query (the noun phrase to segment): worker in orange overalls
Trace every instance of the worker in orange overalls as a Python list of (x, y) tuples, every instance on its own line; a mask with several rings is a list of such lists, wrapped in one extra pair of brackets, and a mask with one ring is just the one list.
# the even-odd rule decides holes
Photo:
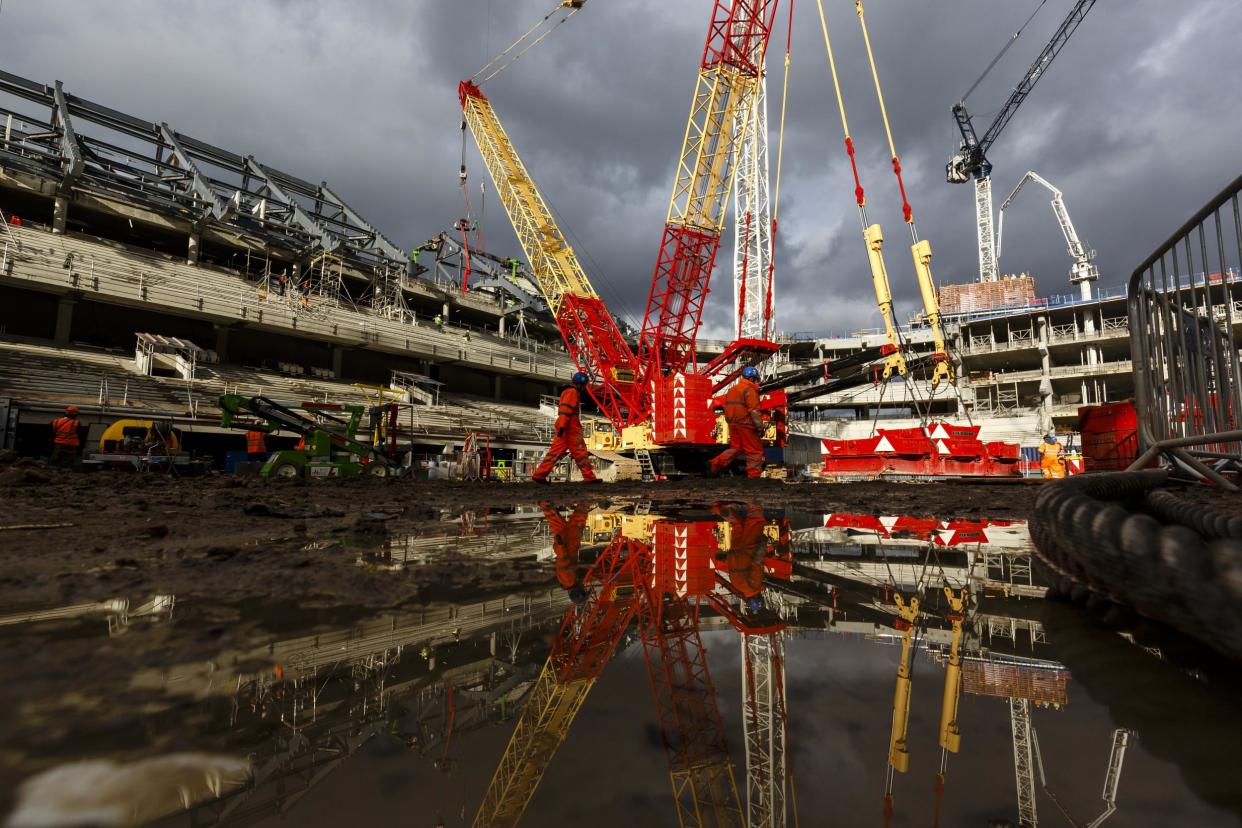
[(743, 504), (716, 504), (712, 510), (728, 522), (730, 542), (723, 554), (730, 582), (736, 592), (743, 598), (748, 612), (754, 613), (762, 610), (764, 606), (761, 596), (764, 588), (764, 572), (763, 565), (768, 549), (768, 540), (764, 532), (765, 520), (763, 509), (757, 503)]
[(757, 382), (759, 375), (756, 367), (748, 366), (743, 370), (741, 379), (726, 394), (724, 415), (729, 429), (729, 447), (713, 459), (709, 466), (710, 473), (714, 475), (729, 467), (740, 453), (744, 462), (747, 478), (761, 478), (764, 459), (764, 448), (760, 438), (763, 431), (763, 421), (760, 415), (759, 391)]
[(1054, 433), (1049, 433), (1038, 447), (1042, 475), (1046, 479), (1063, 479), (1066, 475), (1065, 447), (1058, 442)]
[(584, 566), (580, 568), (578, 558), (584, 529), (591, 507), (586, 504), (577, 504), (567, 520), (549, 502), (544, 502), (540, 505), (549, 523), (555, 560), (555, 575), (558, 582), (568, 593), (571, 600), (576, 604), (582, 604), (589, 594), (583, 585)]
[(580, 418), (580, 408), (582, 396), (589, 381), (588, 375), (580, 370), (572, 376), (572, 385), (562, 392), (559, 399), (558, 414), (555, 424), (555, 436), (543, 460), (532, 475), (533, 483), (548, 484), (547, 479), (557, 462), (568, 452), (581, 472), (585, 483), (597, 483), (601, 482), (596, 476), (584, 441)]
[(266, 437), (265, 433), (259, 430), (251, 430), (246, 432), (247, 452), (249, 461), (266, 461), (267, 455)]
[(53, 446), (50, 458), (50, 462), (54, 465), (62, 466), (72, 466), (76, 460), (80, 442), (79, 430), (80, 424), (78, 418), (79, 408), (74, 405), (68, 405), (65, 410), (65, 415), (51, 422), (51, 426), (53, 433)]

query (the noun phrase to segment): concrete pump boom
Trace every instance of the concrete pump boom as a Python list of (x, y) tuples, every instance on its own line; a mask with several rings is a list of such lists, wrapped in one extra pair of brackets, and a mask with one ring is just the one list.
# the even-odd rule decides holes
[(1068, 252), (1073, 261), (1070, 279), (1071, 283), (1079, 286), (1084, 300), (1091, 299), (1091, 283), (1099, 279), (1099, 271), (1094, 262), (1096, 251), (1088, 249), (1080, 239), (1073, 225), (1064, 202), (1063, 195), (1061, 191), (1035, 172), (1029, 170), (1014, 188), (999, 210), (998, 214), (996, 238), (996, 259), (999, 260), (1002, 252), (1004, 213), (1028, 181), (1033, 181), (1044, 187), (1052, 193), (1051, 205), (1067, 244)]

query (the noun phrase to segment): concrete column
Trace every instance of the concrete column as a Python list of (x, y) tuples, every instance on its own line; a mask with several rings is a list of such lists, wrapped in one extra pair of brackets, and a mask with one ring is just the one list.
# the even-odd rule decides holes
[(67, 344), (70, 340), (74, 307), (77, 301), (74, 297), (65, 296), (60, 298), (58, 303), (54, 335), (53, 339), (56, 344)]
[(346, 349), (339, 346), (334, 346), (332, 350), (332, 368), (334, 375), (338, 378), (342, 377), (343, 369), (343, 356)]
[(214, 349), (216, 352), (219, 360), (223, 363), (228, 361), (228, 355), (230, 335), (230, 328), (225, 325), (215, 325), (215, 332), (216, 336)]
[(188, 238), (187, 255), (187, 264), (197, 264), (199, 260), (200, 237), (198, 233), (191, 233)]
[(498, 323), (498, 333), (500, 337), (504, 337), (506, 329), (506, 318), (504, 315), (500, 315)]
[(1041, 398), (1040, 429), (1043, 434), (1051, 431), (1053, 424), (1052, 415), (1053, 397), (1050, 371), (1051, 367), (1048, 343), (1049, 339), (1049, 321), (1047, 316), (1040, 316), (1037, 321), (1039, 332), (1039, 350), (1041, 357), (1041, 378), (1039, 388), (1039, 394)]
[(493, 393), (494, 399), (498, 401), (502, 399), (502, 394), (503, 380), (502, 375), (496, 374), (493, 378)]
[(441, 314), (445, 322), (447, 322), (449, 318), (450, 310), (450, 306), (447, 301), (442, 304), (442, 309)]
[(53, 232), (60, 234), (65, 232), (67, 220), (68, 202), (67, 197), (58, 195), (54, 200), (54, 206), (52, 228)]

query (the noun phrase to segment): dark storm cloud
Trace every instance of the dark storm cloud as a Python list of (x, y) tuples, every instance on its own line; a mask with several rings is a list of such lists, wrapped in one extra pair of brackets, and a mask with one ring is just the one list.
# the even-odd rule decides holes
[[(256, 157), (304, 178), (329, 181), (387, 234), (409, 247), (448, 226), (464, 210), (456, 182), (461, 143), (455, 85), (545, 12), (552, 0), (444, 0), (208, 2), (136, 0), (122, 4), (7, 0), (0, 16), (2, 68), (40, 81), (64, 80), (71, 92)], [(1100, 2), (992, 151), (997, 206), (1026, 169), (1034, 169), (1063, 189), (1074, 223), (1099, 256), (1104, 284), (1113, 286), (1181, 221), (1237, 171), (1242, 89), (1231, 57), (1242, 7), (1226, 0), (1171, 4), (1158, 0)], [(487, 87), (506, 128), (584, 256), (601, 292), (632, 318), (642, 314), (710, 6), (705, 0), (594, 0), (583, 12)], [(931, 3), (871, 0), (867, 14), (896, 140), (921, 234), (934, 245), (933, 272), (941, 283), (972, 279), (976, 263), (971, 187), (944, 184), (942, 166), (958, 141), (948, 110), (1035, 5), (1035, 0), (941, 0)], [(796, 12), (778, 258), (778, 314), (784, 330), (844, 330), (878, 323), (814, 3), (802, 2)], [(872, 218), (885, 226), (890, 276), (901, 316), (914, 311), (918, 302), (895, 188), (852, 2), (833, 0), (826, 4)], [(1033, 272), (1043, 293), (1067, 292), (1068, 258), (1043, 192), (1033, 188), (1007, 213), (1003, 270)], [(984, 126), (1069, 7), (1069, 0), (1051, 2), (969, 102)], [(713, 332), (727, 331), (732, 303), (728, 230), (706, 319)], [(484, 224), (488, 247), (506, 255), (517, 247), (488, 180)], [(484, 171), (471, 142), (466, 155), (475, 210)], [(770, 90), (772, 129), (777, 127), (780, 58), (776, 58)]]

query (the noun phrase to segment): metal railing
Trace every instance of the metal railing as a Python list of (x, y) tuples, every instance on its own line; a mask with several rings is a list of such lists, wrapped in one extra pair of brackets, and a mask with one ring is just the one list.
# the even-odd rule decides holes
[[(1133, 272), (1129, 282), (1128, 308), (1139, 439), (1144, 452), (1132, 468), (1143, 466), (1162, 454), (1185, 470), (1234, 492), (1237, 488), (1219, 473), (1224, 469), (1242, 470), (1242, 430), (1238, 430), (1242, 406), (1242, 372), (1233, 335), (1236, 307), (1229, 276), (1242, 258), (1242, 213), (1239, 208), (1240, 176), (1195, 214)], [(1183, 278), (1182, 274), (1202, 274), (1202, 278)]]

